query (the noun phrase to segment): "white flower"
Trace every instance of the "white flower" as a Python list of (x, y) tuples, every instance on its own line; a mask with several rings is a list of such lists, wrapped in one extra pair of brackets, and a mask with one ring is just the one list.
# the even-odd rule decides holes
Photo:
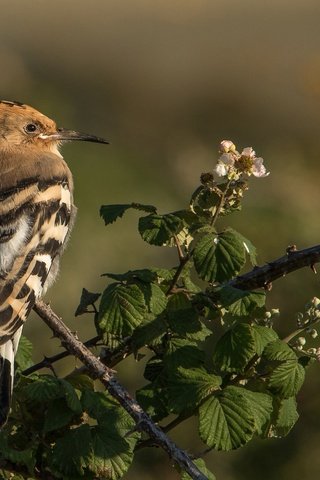
[(253, 158), (252, 173), (255, 177), (265, 177), (269, 175), (270, 173), (271, 172), (267, 172), (265, 167), (263, 164), (263, 158), (259, 157)]
[(248, 147), (244, 148), (241, 154), (242, 157), (251, 158), (255, 158), (255, 152), (252, 147)]
[(215, 168), (215, 172), (219, 177), (226, 176), (231, 168), (234, 166), (235, 160), (234, 155), (230, 153), (223, 153), (218, 160), (218, 162)]

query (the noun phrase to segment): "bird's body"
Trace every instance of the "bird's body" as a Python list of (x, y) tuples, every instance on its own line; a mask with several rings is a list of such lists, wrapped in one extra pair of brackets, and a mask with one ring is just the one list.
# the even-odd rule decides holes
[(108, 143), (102, 139), (68, 130), (57, 129), (55, 122), (28, 106), (15, 102), (0, 101), (0, 427), (6, 420), (10, 407), (14, 370), (14, 358), (20, 338), (22, 327), (36, 301), (53, 281), (58, 271), (59, 259), (71, 230), (76, 210), (73, 203), (73, 185), (72, 174), (58, 150), (59, 144), (65, 140), (84, 140)]

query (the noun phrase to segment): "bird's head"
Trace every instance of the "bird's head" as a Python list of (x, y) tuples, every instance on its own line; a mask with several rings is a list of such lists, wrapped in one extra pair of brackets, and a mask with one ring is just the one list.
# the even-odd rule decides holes
[(0, 149), (9, 150), (13, 148), (26, 148), (30, 147), (50, 151), (57, 153), (59, 145), (65, 141), (79, 140), (100, 143), (109, 143), (104, 139), (99, 137), (57, 127), (55, 122), (30, 106), (16, 102), (0, 100)]

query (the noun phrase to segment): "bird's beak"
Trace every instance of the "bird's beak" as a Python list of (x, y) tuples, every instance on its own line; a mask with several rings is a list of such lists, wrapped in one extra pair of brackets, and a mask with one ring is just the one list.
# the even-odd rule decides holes
[(75, 131), (59, 128), (56, 133), (45, 135), (47, 134), (40, 134), (39, 137), (45, 140), (64, 141), (74, 141), (76, 140), (81, 141), (85, 141), (98, 143), (109, 144), (109, 142), (103, 138)]

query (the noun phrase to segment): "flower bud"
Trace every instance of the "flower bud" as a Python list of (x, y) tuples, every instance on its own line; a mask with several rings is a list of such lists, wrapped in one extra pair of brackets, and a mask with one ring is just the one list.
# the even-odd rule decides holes
[(228, 140), (223, 140), (220, 144), (219, 152), (224, 153), (234, 152), (236, 151), (236, 147), (232, 141)]

